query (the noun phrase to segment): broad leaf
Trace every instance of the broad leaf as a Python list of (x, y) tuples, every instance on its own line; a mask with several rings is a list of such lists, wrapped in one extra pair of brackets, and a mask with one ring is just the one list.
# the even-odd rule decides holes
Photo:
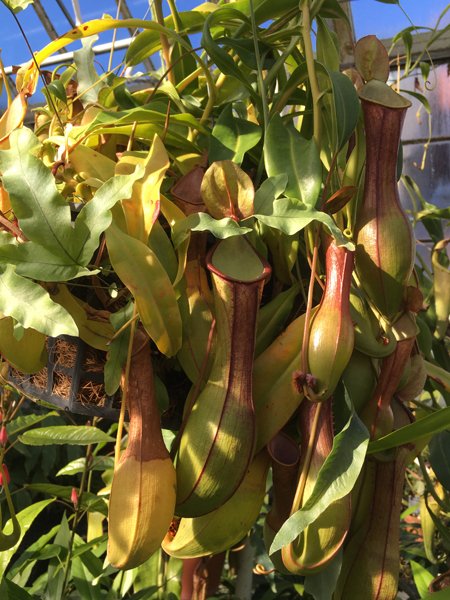
[(209, 14), (204, 24), (201, 45), (211, 58), (221, 72), (238, 80), (246, 89), (248, 93), (257, 104), (259, 99), (248, 78), (243, 71), (233, 59), (227, 51), (220, 46), (214, 38), (212, 30), (216, 26), (222, 23), (224, 19), (232, 19), (240, 22), (249, 29), (250, 25), (249, 19), (233, 5), (228, 7), (224, 6)]
[(150, 150), (145, 158), (138, 156), (134, 153), (124, 153), (116, 166), (116, 172), (128, 174), (134, 171), (135, 167), (140, 164), (144, 170), (143, 177), (134, 183), (131, 197), (121, 200), (127, 224), (128, 234), (146, 243), (153, 225), (158, 216), (160, 208), (160, 188), (166, 171), (169, 166), (169, 159), (164, 145), (159, 136), (155, 135)]
[(338, 71), (340, 66), (339, 45), (336, 34), (327, 24), (323, 18), (317, 17), (317, 60), (326, 67), (329, 71)]
[(429, 586), (434, 579), (434, 575), (420, 564), (413, 560), (411, 560), (410, 563), (414, 581), (421, 599), (427, 596)]
[(354, 245), (345, 237), (335, 223), (331, 216), (324, 212), (309, 208), (299, 204), (298, 200), (289, 198), (279, 198), (273, 201), (272, 209), (266, 203), (264, 206), (265, 213), (259, 214), (255, 214), (254, 217), (264, 224), (279, 230), (288, 235), (292, 235), (303, 229), (315, 220), (325, 225), (336, 240), (338, 245), (346, 247), (350, 249), (354, 249)]
[(288, 179), (286, 174), (283, 173), (274, 177), (270, 177), (264, 181), (255, 193), (254, 208), (255, 213), (266, 214), (270, 215), (273, 209), (273, 202), (285, 191)]
[[(116, 393), (119, 388), (122, 375), (122, 370), (126, 362), (130, 335), (130, 328), (128, 327), (113, 338), (108, 348), (107, 359), (104, 368), (105, 393), (111, 396)], [(133, 303), (129, 303), (128, 305), (110, 316), (110, 321), (116, 332), (132, 318), (134, 306)]]
[(260, 127), (256, 123), (233, 116), (232, 107), (229, 103), (222, 112), (211, 133), (208, 158), (211, 163), (216, 161), (231, 160), (238, 164), (242, 163), (245, 153), (256, 145), (261, 138), (262, 132)]
[(300, 284), (295, 284), (285, 291), (278, 294), (261, 308), (258, 313), (257, 322), (257, 329), (255, 347), (255, 357), (262, 353), (273, 341), (278, 334), (283, 330), (285, 323), (293, 308), (294, 302), (300, 291)]
[(183, 242), (190, 231), (208, 231), (213, 234), (216, 238), (221, 239), (237, 235), (245, 235), (253, 230), (249, 228), (240, 226), (234, 219), (226, 218), (217, 220), (206, 213), (194, 213), (176, 224), (173, 229), (173, 241), (176, 248)]
[[(72, 495), (73, 487), (72, 485), (65, 486), (61, 485), (46, 483), (34, 483), (32, 484), (27, 484), (26, 488), (33, 491), (43, 494), (45, 494), (57, 497), (67, 501), (67, 502), (72, 503), (71, 499)], [(88, 492), (84, 492), (82, 496), (81, 505), (80, 505), (83, 510), (96, 511), (106, 516), (107, 514), (107, 506), (105, 500), (93, 493)]]
[(363, 465), (369, 440), (369, 433), (357, 415), (353, 413), (344, 428), (335, 436), (332, 449), (319, 472), (313, 491), (304, 506), (290, 517), (283, 525), (275, 537), (270, 550), (270, 554), (274, 553), (297, 538), (305, 528), (322, 514), (330, 504), (344, 497), (352, 491)]
[(72, 445), (86, 445), (98, 443), (113, 442), (114, 439), (98, 428), (91, 426), (75, 426), (69, 425), (67, 426), (54, 426), (37, 428), (27, 431), (19, 436), (19, 440), (26, 445), (38, 446), (49, 445), (61, 445), (65, 444)]
[(314, 600), (332, 600), (333, 594), (335, 590), (336, 586), (342, 566), (343, 556), (342, 547), (335, 556), (320, 569), (320, 572), (307, 575), (305, 579), (305, 592), (313, 596)]
[(7, 262), (17, 264), (17, 274), (44, 281), (61, 281), (88, 274), (87, 266), (98, 246), (100, 234), (108, 227), (111, 221), (110, 210), (117, 201), (131, 196), (133, 183), (142, 176), (142, 168), (138, 166), (132, 174), (125, 176), (116, 176), (107, 181), (96, 193), (93, 199), (84, 206), (73, 227), (69, 204), (59, 193), (50, 170), (30, 152), (38, 142), (37, 138), (25, 128), (11, 135), (11, 150), (0, 152), (0, 170), (3, 170), (3, 182), (9, 193), (12, 206), (22, 229), (29, 241), (19, 245), (6, 245), (1, 248), (1, 257)]
[(126, 175), (116, 175), (100, 187), (91, 201), (84, 205), (75, 222), (73, 238), (71, 247), (76, 262), (83, 265), (88, 264), (99, 244), (100, 235), (109, 227), (112, 218), (110, 209), (119, 201), (131, 196), (134, 183), (143, 176), (143, 167), (137, 165), (133, 173)]
[[(21, 534), (19, 540), (15, 546), (0, 553), (0, 577), (2, 579), (9, 564), (9, 563), (16, 552), (29, 528), (30, 528), (35, 519), (54, 499), (47, 499), (33, 504), (21, 511), (16, 516), (21, 529)], [(4, 529), (6, 533), (10, 532), (12, 529), (12, 524), (10, 519), (6, 524)]]
[(0, 597), (4, 600), (31, 600), (35, 599), (35, 596), (31, 596), (26, 590), (21, 587), (17, 585), (12, 581), (8, 579), (4, 578), (1, 582), (0, 587)]
[(68, 311), (77, 325), (79, 337), (90, 346), (103, 351), (107, 351), (111, 340), (114, 334), (113, 328), (109, 322), (105, 320), (105, 316), (101, 312), (97, 317), (95, 309), (73, 296), (66, 285), (61, 284), (55, 285), (52, 291), (52, 300)]
[(435, 435), (429, 443), (429, 461), (434, 473), (441, 484), (450, 492), (450, 425), (449, 428)]
[(50, 170), (37, 158), (31, 153), (31, 149), (39, 144), (37, 137), (26, 127), (13, 132), (10, 137), (10, 149), (0, 151), (0, 170), (2, 174), (3, 185), (9, 193), (11, 203), (22, 230), (28, 239), (43, 245), (47, 249), (57, 256), (67, 256), (68, 243), (71, 235), (71, 214), (69, 205), (57, 190), (54, 178)]
[(336, 117), (338, 149), (341, 149), (348, 140), (356, 127), (360, 110), (360, 103), (354, 85), (348, 77), (339, 72), (331, 71), (330, 75), (333, 91), (333, 95)]
[(43, 334), (33, 329), (23, 329), (23, 334), (19, 341), (14, 334), (14, 320), (9, 317), (0, 318), (0, 353), (13, 367), (22, 372), (29, 374), (37, 372), (46, 366), (48, 358), (46, 348), (46, 336)]
[(269, 177), (287, 174), (288, 181), (285, 191), (287, 196), (298, 198), (303, 202), (306, 207), (314, 208), (319, 198), (322, 180), (322, 166), (318, 150), (313, 139), (307, 140), (296, 130), (292, 123), (287, 123), (278, 115), (274, 115), (271, 120), (267, 129), (264, 144), (264, 158), (266, 170)]
[(106, 233), (106, 239), (111, 262), (117, 274), (135, 298), (137, 309), (143, 325), (150, 337), (155, 343), (160, 351), (167, 356), (174, 356), (181, 346), (182, 330), (181, 318), (173, 286), (166, 272), (154, 252), (144, 244), (122, 232), (116, 225), (112, 224)]
[(114, 176), (116, 163), (114, 161), (90, 147), (83, 144), (79, 144), (70, 150), (70, 164), (79, 175), (84, 179), (88, 179), (92, 178), (97, 179), (102, 182), (105, 182), (109, 179)]
[(25, 430), (50, 417), (57, 416), (60, 414), (56, 411), (51, 411), (44, 414), (36, 414), (22, 415), (17, 417), (11, 421), (7, 425), (7, 432), (10, 437), (19, 433), (20, 432)]
[(370, 442), (368, 452), (368, 454), (373, 454), (394, 448), (402, 445), (420, 442), (421, 440), (425, 440), (437, 433), (450, 428), (450, 407), (446, 407), (424, 417), (389, 434), (382, 437), (375, 441)]
[(48, 293), (42, 286), (16, 274), (13, 267), (9, 265), (5, 267), (0, 267), (0, 312), (7, 316), (13, 317), (17, 321), (26, 329), (33, 329), (46, 335), (53, 337), (60, 335), (78, 335), (78, 329), (74, 320), (68, 312), (61, 306), (52, 301)]
[[(56, 474), (57, 477), (62, 475), (66, 476), (81, 473), (86, 469), (86, 457), (80, 457), (70, 462), (64, 467), (59, 470)], [(90, 471), (103, 471), (114, 468), (114, 458), (106, 456), (94, 456), (90, 462), (88, 467)]]

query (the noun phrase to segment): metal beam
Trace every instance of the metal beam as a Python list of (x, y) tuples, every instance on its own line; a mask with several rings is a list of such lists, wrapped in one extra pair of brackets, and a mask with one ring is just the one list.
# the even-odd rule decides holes
[(76, 27), (75, 26), (75, 22), (66, 7), (63, 1), (64, 0), (55, 0), (58, 5), (61, 11), (64, 15), (72, 28)]
[[(94, 54), (99, 55), (107, 53), (111, 51), (112, 47), (116, 50), (124, 49), (128, 48), (131, 42), (134, 38), (129, 37), (124, 39), (118, 40), (114, 43), (110, 42), (93, 46), (93, 50)], [(60, 64), (66, 62), (73, 61), (73, 50), (59, 55), (51, 56), (40, 63), (42, 67)], [(5, 72), (7, 75), (12, 74), (14, 70), (12, 66), (5, 67)]]
[[(56, 40), (59, 36), (47, 14), (40, 1), (41, 0), (34, 0), (32, 5), (39, 19), (43, 25), (45, 30), (49, 36), (51, 40)], [(63, 48), (58, 51), (61, 53), (65, 51)]]

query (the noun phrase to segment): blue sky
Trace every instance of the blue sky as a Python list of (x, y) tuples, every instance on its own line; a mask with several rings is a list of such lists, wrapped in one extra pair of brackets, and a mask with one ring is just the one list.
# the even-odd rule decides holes
[[(353, 12), (357, 38), (373, 32), (380, 37), (389, 37), (410, 24), (398, 6), (379, 2), (375, 0), (353, 0), (351, 4)], [(29, 53), (16, 24), (6, 8), (0, 4), (0, 42), (1, 56), (5, 66), (16, 64), (29, 60)], [(433, 26), (441, 10), (449, 3), (445, 0), (402, 0), (402, 6), (416, 25)], [(28, 36), (32, 49), (37, 51), (50, 40), (33, 9), (30, 5), (26, 10), (18, 15), (20, 21)], [(79, 0), (83, 21), (100, 17), (104, 12), (115, 16), (116, 6), (115, 0)], [(70, 29), (70, 25), (54, 0), (42, 0), (43, 5), (52, 21), (57, 33), (61, 34)], [(148, 0), (127, 0), (133, 16), (141, 18), (148, 14)], [(202, 0), (177, 0), (178, 10), (187, 10), (199, 4)], [(105, 42), (111, 39), (112, 33), (105, 33), (100, 41)], [(65, 0), (66, 7), (72, 14), (72, 4), (70, 0)], [(118, 32), (118, 37), (128, 37), (128, 30)], [(450, 23), (450, 10), (443, 23), (443, 25)]]

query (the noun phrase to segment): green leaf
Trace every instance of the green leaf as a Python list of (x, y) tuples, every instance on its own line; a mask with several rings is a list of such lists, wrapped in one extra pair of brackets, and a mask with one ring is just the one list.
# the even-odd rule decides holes
[(0, 311), (3, 315), (12, 317), (26, 329), (33, 329), (51, 337), (56, 337), (60, 335), (78, 336), (78, 328), (72, 316), (60, 305), (52, 301), (47, 291), (40, 285), (17, 274), (11, 264), (5, 267), (0, 265)]
[(336, 34), (332, 30), (321, 17), (317, 17), (317, 41), (316, 45), (317, 49), (317, 60), (322, 64), (330, 71), (339, 71), (340, 62), (339, 51)]
[(418, 420), (374, 441), (369, 444), (368, 454), (373, 454), (394, 448), (406, 444), (416, 443), (428, 438), (450, 427), (450, 406), (436, 411)]
[(67, 104), (67, 97), (65, 88), (63, 82), (59, 79), (55, 79), (54, 81), (50, 82), (47, 86), (45, 90), (46, 92), (51, 94), (63, 102)]
[[(77, 474), (83, 472), (86, 466), (86, 461), (85, 457), (80, 457), (70, 462), (62, 468), (56, 473), (56, 476), (68, 476)], [(106, 456), (95, 456), (89, 464), (89, 471), (103, 471), (114, 468), (114, 458)]]
[(318, 150), (313, 139), (307, 140), (296, 130), (292, 123), (287, 123), (278, 115), (274, 115), (271, 120), (267, 129), (264, 144), (264, 158), (266, 170), (269, 177), (287, 174), (288, 180), (285, 192), (287, 196), (300, 199), (306, 207), (311, 208), (315, 207), (319, 198), (322, 180), (322, 166)]
[(434, 473), (441, 484), (450, 492), (450, 430), (444, 430), (434, 436), (429, 444), (429, 461)]
[(32, 600), (36, 597), (30, 595), (27, 591), (8, 579), (4, 578), (1, 582), (0, 587), (0, 597), (4, 600)]
[(188, 231), (208, 231), (214, 235), (217, 239), (224, 239), (228, 237), (250, 233), (252, 229), (240, 226), (237, 222), (230, 218), (215, 219), (208, 214), (199, 212), (191, 214), (186, 218), (176, 223), (173, 228), (173, 241), (176, 248), (185, 240)]
[[(31, 526), (35, 519), (41, 512), (45, 508), (54, 500), (52, 499), (47, 499), (33, 504), (20, 511), (16, 516), (21, 529), (21, 534), (19, 540), (15, 546), (0, 553), (0, 578), (3, 578), (10, 561), (16, 552), (26, 533)], [(6, 524), (4, 529), (6, 533), (10, 533), (12, 530), (12, 525), (10, 518)]]
[(344, 246), (350, 249), (354, 249), (354, 245), (345, 237), (335, 223), (332, 217), (326, 213), (300, 205), (296, 199), (288, 198), (277, 198), (273, 203), (271, 211), (267, 204), (263, 207), (267, 212), (264, 214), (255, 214), (254, 217), (264, 224), (279, 230), (288, 235), (292, 235), (303, 229), (313, 221), (317, 221), (324, 224), (340, 246)]
[(278, 198), (285, 191), (288, 179), (286, 173), (281, 174), (273, 177), (270, 177), (263, 182), (255, 193), (254, 204), (254, 212), (264, 214), (271, 214), (274, 200)]
[(348, 140), (350, 136), (353, 132), (357, 124), (360, 110), (360, 103), (354, 85), (347, 76), (335, 71), (329, 73), (333, 91), (333, 96), (336, 115), (336, 119), (338, 143), (338, 149), (341, 149)]
[(122, 232), (116, 225), (112, 224), (106, 232), (106, 241), (111, 262), (117, 274), (134, 296), (137, 309), (143, 325), (150, 337), (155, 343), (160, 351), (167, 356), (172, 356), (177, 353), (180, 348), (182, 339), (182, 323), (174, 289), (168, 276), (154, 252), (144, 244)]
[(75, 222), (71, 249), (76, 261), (84, 266), (88, 264), (99, 244), (100, 235), (110, 226), (112, 218), (111, 210), (118, 201), (131, 197), (134, 183), (144, 176), (144, 167), (138, 164), (133, 173), (126, 175), (116, 175), (103, 184), (97, 191), (92, 199), (84, 205)]
[(33, 0), (1, 0), (1, 1), (8, 9), (17, 14), (23, 10), (28, 6), (33, 3)]
[(12, 244), (1, 246), (0, 255), (5, 262), (17, 264), (17, 274), (44, 281), (62, 281), (90, 273), (86, 268), (98, 246), (100, 234), (109, 226), (111, 220), (110, 210), (117, 201), (130, 197), (133, 183), (143, 175), (143, 169), (139, 165), (132, 174), (112, 177), (97, 191), (93, 199), (84, 206), (73, 226), (69, 204), (58, 192), (51, 170), (30, 152), (38, 140), (28, 129), (24, 128), (14, 132), (11, 138), (11, 149), (0, 152), (0, 170), (3, 170), (3, 183), (10, 195), (12, 207), (29, 242), (17, 245)]
[(224, 19), (234, 20), (250, 29), (250, 21), (244, 14), (235, 8), (231, 7), (222, 7), (209, 14), (204, 24), (201, 45), (211, 58), (223, 74), (233, 77), (243, 84), (252, 99), (258, 104), (259, 99), (248, 78), (243, 71), (226, 50), (220, 47), (214, 38), (211, 30), (216, 26), (222, 23)]
[(428, 595), (428, 588), (434, 577), (431, 573), (420, 564), (410, 559), (410, 563), (415, 584), (419, 593), (421, 599)]
[(310, 574), (305, 577), (305, 592), (313, 596), (314, 600), (332, 600), (333, 596), (342, 566), (343, 554), (342, 547), (333, 558), (331, 561), (327, 562), (324, 568), (321, 568), (319, 573)]
[(259, 355), (272, 343), (275, 338), (282, 330), (285, 325), (287, 317), (291, 314), (295, 300), (299, 293), (300, 285), (297, 283), (285, 291), (278, 294), (261, 308), (258, 313), (257, 324), (257, 330), (255, 348), (255, 356)]
[[(83, 555), (73, 559), (71, 567), (71, 573), (75, 587), (83, 600), (102, 600), (104, 597), (99, 584), (94, 582), (94, 576), (90, 571), (86, 563), (87, 557)], [(94, 555), (90, 552), (90, 553), (94, 559)]]
[(369, 440), (369, 433), (357, 415), (353, 412), (344, 428), (335, 436), (331, 452), (320, 470), (312, 493), (303, 507), (291, 516), (283, 525), (275, 537), (270, 550), (270, 554), (276, 552), (299, 536), (309, 524), (314, 522), (326, 509), (330, 504), (346, 496), (353, 488), (363, 465)]
[[(137, 65), (160, 48), (160, 33), (157, 31), (147, 30), (138, 34), (132, 41), (126, 53), (125, 61), (127, 65)], [(200, 32), (209, 13), (205, 12), (196, 11), (195, 8), (193, 10), (180, 12), (178, 14), (181, 22), (182, 30), (188, 33)], [(165, 17), (165, 25), (170, 28), (174, 26), (172, 17)]]
[(101, 430), (93, 426), (69, 425), (67, 426), (57, 426), (43, 427), (24, 432), (19, 438), (22, 443), (35, 446), (68, 444), (69, 445), (85, 445), (106, 442), (114, 442), (114, 439)]
[(9, 436), (13, 436), (26, 429), (37, 424), (50, 417), (59, 416), (59, 413), (56, 411), (51, 411), (44, 414), (36, 414), (22, 415), (17, 417), (11, 421), (7, 425), (7, 431)]
[[(65, 500), (71, 504), (71, 498), (73, 487), (46, 483), (35, 483), (31, 484), (27, 484), (26, 488), (39, 493), (46, 494)], [(101, 497), (89, 492), (84, 492), (81, 499), (81, 508), (84, 510), (88, 510), (93, 512), (97, 511), (106, 516), (107, 514), (107, 506), (105, 500)]]
[[(122, 369), (125, 364), (127, 356), (129, 342), (130, 330), (129, 326), (114, 338), (110, 344), (108, 349), (106, 362), (104, 368), (105, 393), (111, 396), (115, 394), (119, 387), (122, 374)], [(134, 304), (130, 302), (126, 307), (110, 315), (110, 320), (116, 332), (133, 317)]]
[(225, 160), (231, 160), (238, 164), (242, 163), (245, 153), (256, 145), (261, 138), (262, 132), (261, 127), (250, 121), (239, 118), (233, 115), (232, 107), (229, 103), (222, 112), (211, 133), (208, 158), (210, 162)]
[(69, 205), (57, 190), (54, 178), (50, 170), (37, 158), (31, 153), (31, 149), (40, 143), (34, 134), (28, 128), (22, 128), (13, 132), (10, 137), (10, 149), (0, 151), (0, 170), (2, 174), (3, 185), (9, 193), (12, 206), (15, 214), (19, 221), (22, 230), (28, 239), (43, 245), (47, 249), (57, 256), (67, 256), (68, 241), (71, 234), (71, 214)]

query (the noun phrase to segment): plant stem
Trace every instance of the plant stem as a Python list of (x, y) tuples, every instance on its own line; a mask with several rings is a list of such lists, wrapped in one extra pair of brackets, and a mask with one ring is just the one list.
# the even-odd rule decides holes
[(321, 410), (323, 403), (316, 403), (317, 406), (311, 429), (311, 434), (308, 440), (308, 445), (306, 450), (306, 454), (296, 491), (292, 506), (295, 507), (295, 511), (299, 510), (301, 507), (308, 474), (310, 467), (313, 451), (316, 445), (316, 440), (318, 431), (318, 427)]
[(123, 384), (121, 405), (116, 438), (115, 451), (115, 466), (117, 466), (120, 456), (122, 436), (126, 410), (127, 398), (127, 392), (130, 368), (135, 330), (137, 317), (137, 309), (135, 303), (133, 310), (133, 314), (132, 318), (128, 323), (130, 326), (130, 334), (124, 380)]
[[(85, 462), (78, 493), (78, 501), (76, 506), (68, 548), (67, 557), (64, 567), (64, 578), (62, 588), (62, 597), (64, 597), (66, 588), (67, 587), (73, 552), (73, 548), (76, 531), (77, 526), (80, 520), (81, 513), (82, 499), (83, 494), (86, 488), (86, 484), (90, 469), (90, 465), (92, 453), (92, 444), (88, 444), (86, 451)], [(94, 427), (97, 419), (94, 417), (92, 425), (93, 424)]]
[[(160, 35), (161, 47), (163, 59), (166, 67), (166, 71), (169, 82), (175, 85), (175, 81), (174, 74), (171, 68), (170, 55), (170, 45), (167, 37), (165, 33), (161, 32)], [(154, 0), (154, 11), (156, 20), (160, 26), (164, 27), (164, 18), (162, 8), (162, 0)]]
[(321, 117), (319, 104), (321, 95), (314, 63), (314, 57), (311, 39), (311, 24), (309, 0), (303, 0), (303, 9), (302, 34), (304, 46), (305, 58), (313, 103), (313, 117), (314, 129), (313, 138), (315, 141), (318, 148), (320, 148), (321, 136)]
[(308, 296), (305, 317), (304, 332), (302, 344), (301, 363), (301, 370), (305, 375), (308, 371), (308, 349), (310, 334), (310, 327), (314, 287), (317, 265), (318, 257), (319, 235), (319, 229), (317, 228), (315, 232), (315, 236), (312, 260), (311, 268), (310, 281), (308, 291)]

